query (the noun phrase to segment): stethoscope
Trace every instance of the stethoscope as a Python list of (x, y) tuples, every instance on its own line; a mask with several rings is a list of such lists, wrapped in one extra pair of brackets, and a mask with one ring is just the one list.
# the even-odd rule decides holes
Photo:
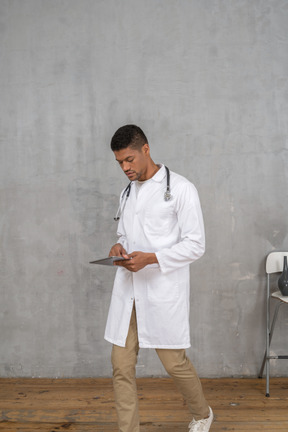
[[(131, 189), (132, 181), (131, 181), (125, 189), (121, 197), (121, 201), (115, 217), (114, 218), (115, 221), (118, 221), (125, 208), (127, 200), (129, 197)], [(170, 170), (165, 165), (166, 175), (166, 190), (164, 194), (164, 199), (165, 201), (169, 201), (172, 197), (170, 189)], [(123, 200), (125, 200), (124, 202), (123, 204)]]

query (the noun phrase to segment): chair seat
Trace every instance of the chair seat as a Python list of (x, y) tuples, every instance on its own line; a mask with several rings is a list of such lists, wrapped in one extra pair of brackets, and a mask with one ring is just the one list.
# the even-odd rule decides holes
[(277, 291), (273, 293), (272, 292), (271, 297), (272, 297), (277, 299), (283, 302), (288, 304), (288, 296), (283, 296), (280, 291)]

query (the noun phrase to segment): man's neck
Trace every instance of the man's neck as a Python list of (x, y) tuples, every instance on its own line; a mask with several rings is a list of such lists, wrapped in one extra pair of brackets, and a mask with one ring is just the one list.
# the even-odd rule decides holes
[(158, 165), (157, 165), (151, 160), (152, 163), (149, 166), (146, 173), (145, 178), (142, 178), (141, 181), (145, 181), (148, 180), (153, 177), (160, 168)]

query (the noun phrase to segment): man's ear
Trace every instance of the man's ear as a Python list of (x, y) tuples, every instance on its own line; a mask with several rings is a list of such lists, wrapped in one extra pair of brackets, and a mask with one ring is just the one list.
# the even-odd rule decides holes
[(146, 143), (142, 146), (142, 150), (145, 155), (145, 156), (149, 156), (150, 154), (150, 148), (148, 143)]

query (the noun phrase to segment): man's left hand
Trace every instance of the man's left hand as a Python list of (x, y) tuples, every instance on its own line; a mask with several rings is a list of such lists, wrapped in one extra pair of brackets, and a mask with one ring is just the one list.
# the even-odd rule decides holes
[(157, 257), (156, 257), (155, 253), (147, 253), (139, 251), (135, 251), (128, 255), (129, 260), (125, 260), (117, 261), (114, 262), (114, 265), (119, 266), (125, 267), (128, 270), (132, 272), (136, 272), (140, 270), (149, 264), (158, 263)]

